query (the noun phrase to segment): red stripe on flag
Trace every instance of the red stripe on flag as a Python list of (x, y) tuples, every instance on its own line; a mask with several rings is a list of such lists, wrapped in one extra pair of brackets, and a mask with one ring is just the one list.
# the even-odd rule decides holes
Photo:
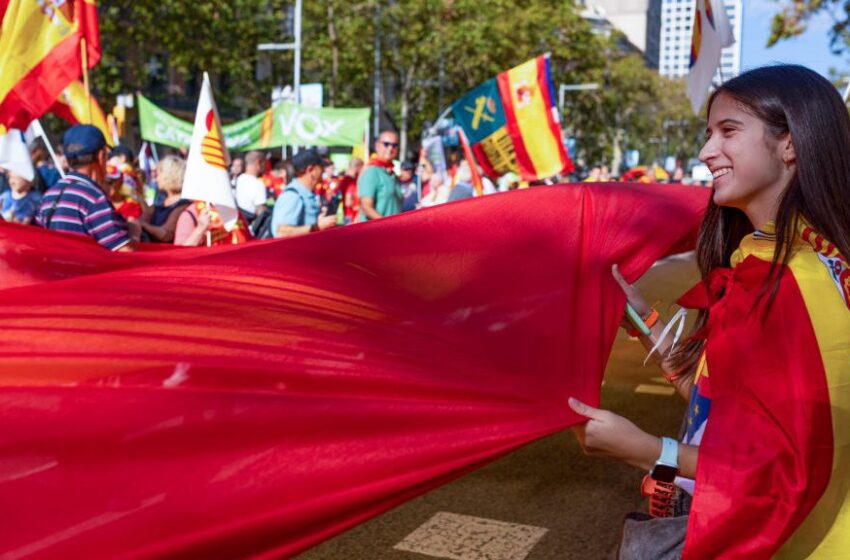
[(504, 111), (506, 122), (506, 127), (514, 145), (519, 175), (524, 180), (531, 181), (537, 179), (537, 174), (522, 138), (516, 118), (508, 71), (504, 71), (497, 75), (497, 83)]
[(544, 100), (549, 109), (547, 116), (549, 127), (553, 137), (557, 139), (560, 160), (564, 162), (564, 166), (559, 173), (569, 173), (575, 170), (574, 165), (566, 151), (562, 138), (562, 133), (560, 125), (554, 118), (552, 110), (554, 106), (554, 101), (551, 95), (551, 81), (549, 73), (549, 64), (546, 56), (539, 56), (537, 59), (538, 75), (538, 85)]
[(101, 46), (99, 30), (99, 23), (97, 9), (95, 1), (78, 0), (75, 4), (75, 19), (78, 24), (78, 33), (80, 37), (86, 40), (86, 47), (88, 68), (92, 68), (97, 64), (101, 57)]
[(75, 33), (61, 42), (14, 86), (0, 103), (0, 122), (10, 128), (25, 129), (33, 119), (40, 117), (51, 107), (65, 87), (80, 76), (81, 70), (79, 51), (79, 37)]
[(483, 185), (481, 177), (478, 171), (476, 162), (468, 140), (462, 128), (458, 128), (459, 137), (463, 152), (469, 166), (472, 182), (477, 194), (481, 195), (483, 191)]
[(472, 146), (472, 151), (476, 159), (481, 166), (484, 174), (490, 177), (498, 177), (500, 173), (497, 173), (482, 147), (481, 147), (480, 143)]

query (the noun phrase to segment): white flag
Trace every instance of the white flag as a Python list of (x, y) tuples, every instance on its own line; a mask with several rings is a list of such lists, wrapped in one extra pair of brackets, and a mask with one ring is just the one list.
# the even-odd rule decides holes
[(734, 44), (734, 35), (723, 4), (723, 0), (697, 0), (695, 6), (694, 22), (692, 28), (692, 35), (690, 67), (687, 79), (688, 93), (694, 113), (698, 115), (702, 106), (707, 99), (713, 78), (720, 63), (722, 49)]
[(30, 182), (34, 179), (35, 173), (30, 153), (26, 145), (21, 131), (17, 129), (8, 129), (6, 134), (0, 136), (0, 166), (13, 174), (23, 178)]
[(229, 155), (223, 140), (218, 112), (213, 97), (208, 75), (205, 71), (197, 110), (187, 162), (182, 192), (183, 199), (199, 200), (214, 204), (216, 210), (220, 215), (226, 229), (230, 231), (236, 223), (238, 216), (237, 206), (232, 193), (228, 168), (230, 161)]

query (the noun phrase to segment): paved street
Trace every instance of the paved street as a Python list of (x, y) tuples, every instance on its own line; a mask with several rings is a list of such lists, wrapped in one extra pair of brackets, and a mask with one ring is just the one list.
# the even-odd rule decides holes
[[(471, 559), (589, 559), (613, 557), (624, 513), (644, 507), (637, 487), (644, 473), (616, 462), (584, 456), (569, 430), (535, 442), (479, 470), (390, 511), (298, 556), (302, 560), (347, 559), (378, 559), (411, 560), (433, 557)], [(676, 435), (686, 405), (668, 386), (654, 366), (641, 367), (645, 353), (641, 345), (620, 332), (607, 369), (602, 394), (602, 405), (627, 417), (652, 434)], [(699, 277), (692, 258), (675, 257), (657, 264), (638, 282), (650, 302), (661, 300), (658, 308), (666, 318), (674, 311), (667, 306)], [(460, 535), (452, 542), (446, 534)]]

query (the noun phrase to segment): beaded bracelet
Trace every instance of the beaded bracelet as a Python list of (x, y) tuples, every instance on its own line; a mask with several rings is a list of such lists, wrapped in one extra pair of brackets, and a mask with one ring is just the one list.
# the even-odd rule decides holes
[[(660, 317), (660, 313), (654, 308), (651, 308), (649, 314), (642, 320), (647, 328), (647, 329), (651, 329), (657, 322)], [(629, 327), (626, 331), (628, 335), (634, 337), (638, 337), (642, 334), (637, 328), (633, 327)]]

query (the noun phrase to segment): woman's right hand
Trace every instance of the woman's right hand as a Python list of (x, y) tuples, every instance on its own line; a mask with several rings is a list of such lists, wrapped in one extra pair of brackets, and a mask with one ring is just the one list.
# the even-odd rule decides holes
[[(651, 309), (650, 305), (635, 286), (627, 282), (621, 274), (617, 264), (612, 265), (612, 275), (619, 285), (627, 297), (628, 304), (635, 310), (640, 317), (645, 317), (650, 313)], [(634, 326), (629, 319), (625, 311), (621, 324), (624, 329), (633, 328)]]
[(211, 220), (211, 214), (208, 209), (203, 209), (200, 213), (198, 217), (198, 222), (196, 226), (199, 232), (203, 233), (207, 232), (210, 226)]

